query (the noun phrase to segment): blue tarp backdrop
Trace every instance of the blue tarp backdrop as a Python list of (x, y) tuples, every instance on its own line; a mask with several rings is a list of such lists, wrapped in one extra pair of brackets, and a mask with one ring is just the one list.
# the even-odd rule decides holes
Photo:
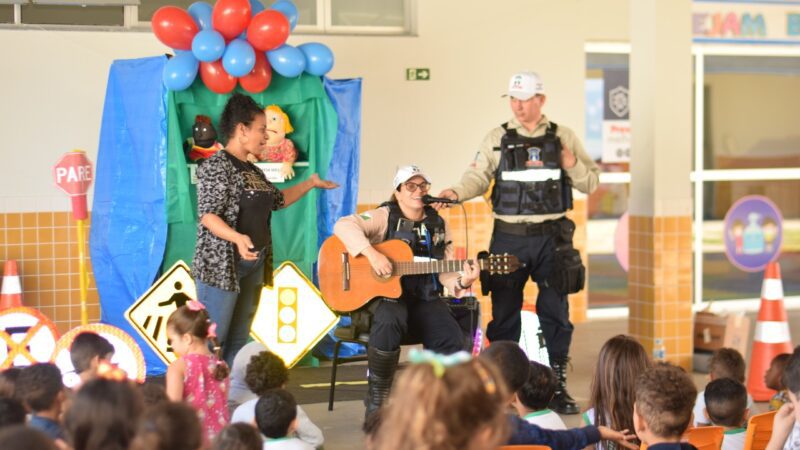
[[(122, 328), (134, 337), (144, 352), (148, 375), (164, 374), (165, 365), (124, 318), (124, 311), (148, 289), (159, 275), (167, 242), (168, 231), (166, 210), (167, 130), (167, 93), (161, 81), (166, 56), (139, 59), (114, 61), (110, 69), (102, 122), (96, 169), (90, 240), (91, 259), (102, 310), (101, 321)], [(332, 233), (333, 224), (341, 216), (354, 213), (356, 209), (358, 186), (361, 89), (361, 79), (335, 80), (323, 79), (324, 87), (338, 115), (337, 133), (332, 156), (326, 176), (341, 185), (339, 189), (321, 192), (318, 201), (318, 230), (320, 243)], [(342, 348), (342, 355), (351, 354), (359, 350), (355, 347)], [(329, 340), (319, 349), (330, 355)]]
[(92, 208), (90, 250), (93, 271), (100, 299), (102, 313), (101, 321), (121, 328), (136, 338), (144, 353), (149, 374), (163, 372), (165, 366), (123, 317), (124, 311), (149, 288), (159, 272), (167, 238), (167, 227), (165, 207), (165, 179), (167, 136), (166, 111), (166, 91), (162, 84), (162, 71), (168, 58), (161, 56), (141, 59), (115, 61), (110, 68), (101, 129), (95, 176), (94, 200)]

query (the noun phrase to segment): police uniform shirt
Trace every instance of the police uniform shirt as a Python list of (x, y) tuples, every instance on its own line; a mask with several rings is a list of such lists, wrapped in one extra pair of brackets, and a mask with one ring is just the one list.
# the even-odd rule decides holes
[[(500, 152), (493, 149), (499, 148), (501, 139), (506, 132), (502, 127), (498, 126), (490, 131), (484, 139), (473, 164), (463, 175), (459, 183), (452, 187), (461, 202), (483, 194), (487, 191), (494, 176), (500, 161)], [(573, 187), (579, 191), (587, 194), (593, 192), (599, 184), (599, 168), (586, 152), (581, 141), (577, 137), (573, 131), (559, 123), (556, 132), (561, 141), (576, 157), (576, 163), (574, 167), (565, 169)], [(533, 132), (528, 130), (514, 117), (508, 123), (508, 129), (516, 129), (519, 136), (532, 137), (538, 137), (544, 135), (550, 123), (546, 116), (543, 115)], [(560, 218), (565, 214), (558, 214), (524, 215), (504, 215), (494, 214), (495, 218), (511, 223), (528, 222), (535, 223)]]

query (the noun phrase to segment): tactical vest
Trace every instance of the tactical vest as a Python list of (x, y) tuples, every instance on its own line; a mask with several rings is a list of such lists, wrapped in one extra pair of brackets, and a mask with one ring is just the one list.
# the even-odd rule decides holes
[[(411, 248), (414, 256), (422, 258), (444, 259), (447, 242), (445, 242), (445, 222), (431, 206), (425, 206), (426, 217), (421, 221), (413, 221), (406, 219), (397, 203), (387, 202), (381, 205), (389, 208), (389, 214), (388, 225), (385, 240), (398, 239), (405, 241)], [(440, 298), (442, 293), (442, 287), (438, 280), (438, 274), (423, 274), (419, 275), (404, 275), (401, 280), (403, 290), (403, 296), (409, 296), (425, 300), (434, 300)]]
[(561, 154), (562, 146), (560, 140), (556, 135), (557, 125), (551, 121), (544, 136), (532, 138), (518, 135), (516, 128), (508, 128), (508, 123), (501, 125), (506, 132), (501, 139), (500, 150), (501, 154), (499, 164), (495, 174), (495, 185), (492, 192), (492, 200), (494, 212), (501, 215), (525, 215), (563, 213), (572, 208), (572, 195), (570, 183), (565, 171), (561, 167)]

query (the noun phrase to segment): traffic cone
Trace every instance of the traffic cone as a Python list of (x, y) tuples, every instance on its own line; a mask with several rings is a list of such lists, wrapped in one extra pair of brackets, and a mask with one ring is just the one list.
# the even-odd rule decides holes
[(0, 311), (9, 308), (22, 306), (21, 285), (18, 273), (17, 264), (15, 260), (9, 260), (5, 262), (2, 289), (0, 292)]
[(750, 366), (747, 389), (755, 401), (768, 401), (776, 392), (766, 387), (764, 380), (764, 376), (770, 365), (773, 358), (782, 353), (792, 353), (793, 349), (787, 317), (783, 302), (783, 291), (779, 263), (771, 262), (766, 266), (761, 296), (761, 303), (755, 329), (754, 339), (750, 361)]

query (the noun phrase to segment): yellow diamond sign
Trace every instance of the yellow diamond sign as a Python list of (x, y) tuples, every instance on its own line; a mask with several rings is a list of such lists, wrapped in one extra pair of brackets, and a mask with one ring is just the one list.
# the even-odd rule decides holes
[(337, 315), (324, 303), (318, 290), (293, 263), (286, 261), (273, 274), (273, 287), (263, 287), (259, 304), (252, 325), (251, 334), (271, 351), (281, 357), (288, 367), (292, 367), (335, 326), (339, 319)]
[(197, 298), (196, 287), (188, 266), (182, 261), (178, 261), (153, 284), (150, 289), (129, 307), (124, 316), (144, 339), (161, 359), (168, 365), (177, 358), (168, 343), (166, 331), (166, 323), (170, 314), (189, 300)]

